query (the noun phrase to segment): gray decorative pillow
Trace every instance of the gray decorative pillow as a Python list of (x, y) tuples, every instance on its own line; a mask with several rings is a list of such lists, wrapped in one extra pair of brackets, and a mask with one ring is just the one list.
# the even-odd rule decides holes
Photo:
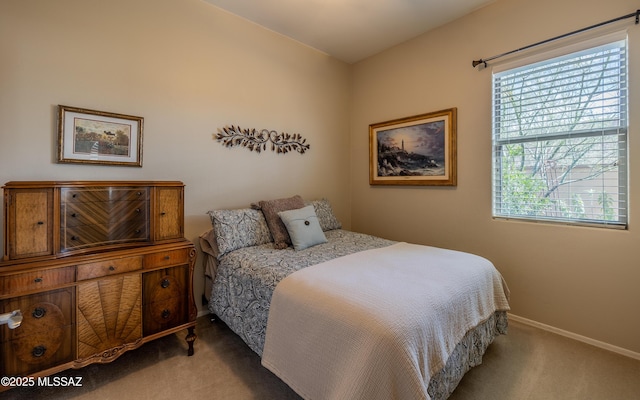
[(263, 213), (260, 210), (248, 209), (224, 210), (214, 210), (208, 212), (211, 220), (219, 250), (218, 259), (229, 252), (240, 248), (259, 245), (273, 241)]
[(313, 206), (310, 205), (303, 208), (280, 212), (278, 214), (286, 227), (291, 238), (292, 243), (296, 251), (302, 250), (319, 244), (328, 242), (325, 235), (324, 235)]
[(288, 247), (292, 243), (289, 234), (278, 213), (284, 211), (301, 208), (305, 206), (304, 201), (301, 196), (297, 195), (292, 197), (266, 201), (260, 201), (259, 204), (274, 241), (274, 247), (277, 249), (283, 249)]
[(319, 200), (314, 200), (310, 202), (306, 202), (305, 205), (313, 205), (321, 227), (323, 231), (327, 231), (342, 228), (340, 221), (336, 218), (332, 210), (331, 204), (328, 200), (323, 198)]

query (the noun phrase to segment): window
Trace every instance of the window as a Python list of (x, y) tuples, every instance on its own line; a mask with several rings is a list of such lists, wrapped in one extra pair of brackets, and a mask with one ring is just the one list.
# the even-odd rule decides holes
[(627, 47), (626, 38), (594, 46), (567, 54), (517, 67), (493, 72), (493, 217), (512, 218), (626, 228), (628, 211), (627, 206)]

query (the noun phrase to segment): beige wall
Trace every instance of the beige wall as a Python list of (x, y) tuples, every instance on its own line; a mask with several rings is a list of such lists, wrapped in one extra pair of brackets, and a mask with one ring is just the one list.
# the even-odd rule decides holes
[[(200, 0), (1, 0), (0, 5), (0, 184), (14, 180), (182, 180), (186, 185), (186, 237), (193, 241), (210, 226), (206, 211), (215, 208), (247, 206), (253, 201), (299, 194), (309, 199), (325, 196), (330, 199), (339, 217), (348, 225), (349, 218), (348, 100), (349, 66), (314, 50), (221, 11)], [(86, 165), (56, 164), (56, 108), (58, 104), (127, 114), (144, 117), (143, 168)], [(211, 138), (218, 128), (233, 124), (246, 128), (265, 128), (303, 135), (312, 146), (305, 155), (294, 154), (278, 155), (270, 151), (259, 154), (241, 148), (227, 149)], [(202, 266), (198, 260), (194, 292), (198, 301), (203, 290)]]
[[(630, 56), (630, 229), (624, 231), (493, 220), (491, 214), (491, 68), (479, 71), (471, 67), (472, 60), (501, 53), (636, 11), (637, 2), (629, 0), (596, 1), (570, 0), (499, 0), (491, 5), (454, 22), (355, 65), (353, 71), (351, 135), (352, 201), (352, 229), (395, 239), (457, 249), (479, 254), (492, 260), (505, 277), (511, 289), (513, 314), (638, 353), (640, 349), (640, 289), (640, 199), (640, 140), (640, 126), (635, 117), (640, 114), (640, 80), (636, 74), (640, 67), (640, 30), (631, 19), (615, 26), (628, 28)], [(458, 185), (454, 188), (419, 187), (371, 187), (368, 183), (368, 124), (444, 109), (451, 107), (458, 108)]]

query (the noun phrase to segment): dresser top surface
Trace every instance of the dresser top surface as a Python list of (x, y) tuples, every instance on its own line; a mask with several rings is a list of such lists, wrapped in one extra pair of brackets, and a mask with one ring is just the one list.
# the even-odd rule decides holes
[(183, 182), (177, 181), (157, 181), (153, 180), (127, 181), (96, 181), (89, 180), (85, 181), (11, 181), (4, 184), (3, 188), (33, 188), (66, 187), (113, 186), (184, 186)]

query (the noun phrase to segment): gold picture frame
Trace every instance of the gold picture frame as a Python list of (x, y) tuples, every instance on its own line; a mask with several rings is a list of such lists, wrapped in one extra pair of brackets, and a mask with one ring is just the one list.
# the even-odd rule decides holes
[(457, 186), (457, 107), (443, 110), (369, 125), (370, 171), (369, 185), (420, 185)]
[(59, 105), (58, 110), (58, 163), (76, 163), (142, 167), (142, 144), (144, 119), (140, 117)]

